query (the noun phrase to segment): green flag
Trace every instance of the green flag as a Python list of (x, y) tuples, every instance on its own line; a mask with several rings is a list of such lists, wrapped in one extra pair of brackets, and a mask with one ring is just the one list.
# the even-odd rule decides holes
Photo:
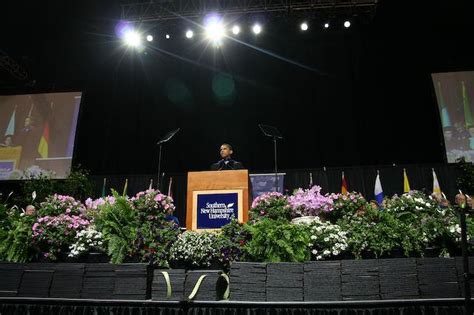
[(463, 105), (464, 107), (464, 116), (466, 128), (469, 128), (474, 126), (474, 124), (470, 106), (469, 99), (468, 99), (465, 85), (464, 81), (461, 82), (462, 86)]
[(442, 92), (441, 85), (439, 81), (437, 82), (438, 88), (439, 101), (438, 103), (440, 107), (441, 111), (441, 115), (442, 125), (443, 128), (452, 126), (451, 123), (448, 111), (443, 97)]

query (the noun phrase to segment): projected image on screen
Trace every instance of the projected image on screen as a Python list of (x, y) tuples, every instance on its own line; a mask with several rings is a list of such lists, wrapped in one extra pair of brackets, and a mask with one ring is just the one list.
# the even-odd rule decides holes
[(81, 92), (68, 92), (66, 93), (55, 93), (24, 95), (16, 95), (0, 96), (0, 180), (31, 178), (41, 174), (55, 178), (67, 178), (71, 165), (81, 97)]
[(446, 151), (447, 158), (450, 163), (454, 162), (459, 158), (463, 157), (468, 161), (474, 161), (474, 71), (468, 72), (460, 72), (440, 73), (432, 74), (442, 125)]

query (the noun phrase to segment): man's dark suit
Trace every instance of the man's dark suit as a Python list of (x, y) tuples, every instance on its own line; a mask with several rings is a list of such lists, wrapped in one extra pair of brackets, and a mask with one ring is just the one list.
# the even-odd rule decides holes
[(222, 170), (239, 170), (244, 169), (244, 168), (243, 164), (234, 160), (230, 159), (224, 159), (220, 161), (211, 165), (211, 170), (215, 171)]

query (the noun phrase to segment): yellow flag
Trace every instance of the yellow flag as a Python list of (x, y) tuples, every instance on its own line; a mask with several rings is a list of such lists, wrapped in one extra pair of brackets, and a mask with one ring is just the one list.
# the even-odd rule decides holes
[(441, 191), (440, 186), (437, 177), (433, 167), (432, 171), (433, 175), (433, 193), (434, 193), (439, 196), (441, 196)]
[(409, 181), (407, 176), (406, 169), (403, 169), (404, 181), (404, 193), (406, 193), (410, 191), (411, 190), (410, 187)]

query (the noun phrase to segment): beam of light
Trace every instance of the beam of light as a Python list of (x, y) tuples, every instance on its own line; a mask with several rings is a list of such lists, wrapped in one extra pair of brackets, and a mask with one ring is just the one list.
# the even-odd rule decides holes
[(255, 32), (253, 33), (257, 35), (261, 33), (262, 29), (262, 28), (259, 24), (255, 24), (252, 28), (252, 31)]
[(240, 32), (240, 27), (238, 25), (234, 25), (232, 29), (232, 33), (235, 35), (238, 35)]
[(153, 36), (151, 35), (147, 35), (146, 38), (147, 41), (149, 42), (153, 41)]
[(194, 35), (193, 31), (192, 30), (188, 30), (185, 35), (186, 35), (186, 38), (191, 39)]
[(300, 25), (300, 29), (303, 31), (309, 30), (308, 29), (308, 24), (305, 22), (304, 22)]
[(123, 39), (126, 45), (130, 46), (131, 47), (139, 47), (141, 44), (141, 35), (136, 31), (132, 29), (131, 29), (124, 32)]
[(206, 17), (204, 21), (205, 37), (210, 41), (216, 46), (219, 46), (221, 42), (225, 35), (225, 27), (222, 20), (223, 19), (216, 15), (210, 15)]
[(166, 34), (165, 37), (166, 39), (170, 39), (170, 35), (168, 34)]
[(317, 69), (303, 64), (293, 60), (284, 57), (272, 52), (247, 43), (242, 41), (235, 38), (231, 39), (243, 45), (256, 50), (265, 54), (273, 57), (282, 61), (287, 62), (294, 65), (312, 72), (318, 73), (316, 74), (327, 76), (328, 74)]
[(324, 28), (328, 29), (330, 25), (329, 23), (325, 23), (324, 26)]
[(345, 28), (349, 28), (351, 26), (351, 22), (347, 20), (347, 21), (344, 22), (344, 26)]

